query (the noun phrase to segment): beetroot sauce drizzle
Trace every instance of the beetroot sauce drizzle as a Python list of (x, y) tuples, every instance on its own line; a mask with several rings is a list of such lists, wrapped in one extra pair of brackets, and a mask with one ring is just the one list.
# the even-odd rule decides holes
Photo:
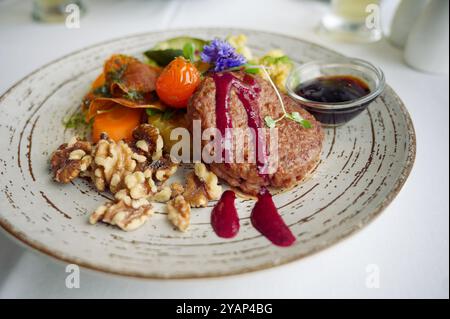
[[(256, 145), (255, 149), (258, 173), (263, 179), (267, 180), (269, 176), (263, 172), (267, 164), (261, 158), (266, 158), (265, 137), (258, 129), (262, 127), (259, 111), (258, 99), (261, 89), (255, 78), (249, 75), (245, 75), (242, 81), (237, 78), (231, 73), (216, 73), (213, 77), (216, 88), (216, 127), (225, 138), (224, 149), (225, 156), (229, 156), (231, 152), (232, 143), (226, 143), (227, 136), (227, 130), (232, 128), (232, 118), (230, 110), (230, 93), (232, 88), (235, 88), (238, 97), (245, 109), (247, 114), (247, 123), (249, 128), (253, 129), (256, 135)], [(280, 246), (290, 246), (295, 242), (295, 238), (280, 216), (273, 202), (270, 192), (263, 186), (258, 195), (258, 199), (252, 211), (251, 220), (254, 227), (274, 244)], [(235, 196), (232, 191), (225, 191), (213, 211), (211, 217), (212, 226), (217, 235), (221, 237), (228, 238), (234, 237), (237, 233), (239, 229), (239, 221), (234, 202)]]
[(221, 198), (214, 208), (211, 215), (211, 223), (214, 230), (219, 237), (226, 238), (231, 238), (236, 236), (240, 228), (239, 219), (236, 208), (234, 203), (235, 199), (235, 192), (228, 190), (222, 194)]

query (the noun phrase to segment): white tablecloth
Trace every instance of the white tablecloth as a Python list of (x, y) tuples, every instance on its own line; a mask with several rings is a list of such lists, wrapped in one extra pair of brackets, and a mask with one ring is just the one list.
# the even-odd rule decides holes
[[(192, 298), (264, 298), (347, 297), (449, 297), (449, 291), (449, 123), (449, 76), (439, 76), (420, 73), (406, 66), (402, 60), (402, 53), (384, 41), (369, 45), (343, 44), (320, 38), (314, 30), (327, 8), (326, 2), (291, 0), (248, 0), (110, 1), (85, 1), (88, 11), (82, 20), (80, 29), (68, 29), (63, 25), (33, 23), (30, 18), (31, 1), (0, 0), (0, 92), (4, 92), (10, 86), (36, 68), (67, 53), (98, 42), (128, 34), (171, 28), (198, 26), (232, 26), (281, 32), (315, 42), (352, 56), (361, 57), (381, 66), (385, 71), (388, 82), (402, 98), (411, 113), (417, 133), (417, 159), (412, 173), (402, 191), (381, 216), (360, 232), (346, 240), (322, 252), (297, 262), (269, 270), (227, 278), (200, 280), (172, 281), (142, 281), (105, 275), (82, 270), (80, 289), (67, 289), (65, 285), (66, 274), (64, 265), (25, 249), (0, 234), (0, 297), (63, 298), (79, 297)], [(380, 288), (366, 287), (367, 267), (372, 264), (379, 266)]]

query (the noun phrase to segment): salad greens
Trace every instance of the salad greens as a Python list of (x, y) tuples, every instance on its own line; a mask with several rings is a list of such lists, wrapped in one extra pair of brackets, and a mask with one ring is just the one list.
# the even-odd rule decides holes
[(144, 55), (149, 59), (156, 63), (156, 65), (163, 67), (164, 66), (168, 65), (171, 61), (177, 57), (182, 56), (183, 56), (183, 50), (175, 49), (167, 49), (163, 50), (149, 50), (144, 52)]
[(157, 65), (161, 67), (168, 65), (171, 61), (177, 57), (182, 56), (194, 62), (200, 60), (200, 54), (203, 49), (203, 47), (209, 42), (204, 40), (196, 38), (190, 37), (178, 37), (157, 43), (152, 49), (144, 52), (144, 54), (149, 60), (150, 64)]
[(149, 108), (145, 110), (148, 116), (153, 116), (160, 115), (161, 120), (168, 120), (170, 119), (176, 114), (177, 110), (175, 109), (170, 109), (162, 110)]
[(86, 122), (86, 119), (84, 113), (80, 110), (73, 114), (63, 120), (63, 125), (64, 123), (65, 128), (72, 129), (76, 129), (82, 127), (89, 127), (92, 125), (92, 121), (90, 122)]

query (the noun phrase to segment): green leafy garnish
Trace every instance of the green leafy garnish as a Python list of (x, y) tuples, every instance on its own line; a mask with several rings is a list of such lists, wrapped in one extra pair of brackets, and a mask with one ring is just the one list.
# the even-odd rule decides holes
[(148, 65), (152, 67), (158, 67), (160, 66), (156, 63), (157, 62), (147, 57), (147, 60), (144, 62)]
[(93, 94), (97, 96), (107, 97), (111, 97), (111, 94), (108, 85), (105, 84), (93, 90)]
[(82, 127), (90, 126), (93, 123), (87, 123), (85, 119), (85, 116), (81, 110), (80, 110), (69, 117), (63, 120), (63, 123), (66, 128), (70, 129), (74, 129)]
[(280, 63), (291, 63), (291, 59), (288, 56), (284, 55), (282, 56), (277, 57), (269, 56), (265, 56), (261, 58), (259, 62), (262, 64), (266, 65), (270, 65)]
[(157, 115), (162, 113), (162, 111), (158, 109), (148, 108), (147, 107), (146, 112), (148, 116), (152, 116)]
[(310, 121), (303, 119), (299, 113), (297, 112), (294, 112), (290, 113), (286, 113), (281, 117), (277, 119), (276, 120), (269, 116), (266, 116), (264, 119), (265, 123), (268, 128), (273, 128), (275, 127), (277, 122), (282, 120), (283, 118), (287, 118), (294, 121), (298, 123), (303, 127), (308, 129), (313, 127), (312, 126), (310, 122)]
[[(190, 59), (192, 62), (200, 60), (200, 53), (202, 52), (203, 48), (209, 42), (198, 38), (184, 36), (180, 36), (163, 41), (156, 44), (151, 50), (161, 50), (172, 49), (181, 50), (183, 54), (179, 54), (185, 56), (185, 58)], [(191, 54), (184, 55), (184, 50), (187, 44), (191, 45), (191, 44), (195, 47), (193, 51), (193, 57), (191, 60), (190, 56)]]
[(185, 58), (191, 60), (189, 61), (194, 61), (195, 57), (195, 44), (192, 42), (188, 42), (184, 45), (183, 50), (183, 55)]
[(305, 119), (303, 119), (300, 123), (304, 128), (308, 129), (312, 128), (312, 125), (310, 121)]
[(117, 70), (108, 72), (106, 75), (107, 82), (112, 82), (121, 83), (123, 75), (124, 74), (127, 67), (127, 65), (121, 65)]
[(245, 64), (244, 66), (244, 70), (246, 73), (253, 74), (257, 74), (259, 72), (259, 68), (258, 68), (253, 65), (249, 64)]
[(287, 113), (286, 116), (287, 117), (292, 120), (298, 123), (304, 127), (305, 128), (312, 128), (312, 124), (307, 120), (302, 117), (299, 112), (292, 112), (291, 114)]
[(268, 116), (267, 115), (264, 119), (266, 126), (270, 128), (274, 128), (276, 126), (276, 122), (272, 117)]
[[(248, 73), (258, 73), (260, 70), (266, 75), (269, 82), (274, 89), (280, 102), (282, 108), (283, 114), (280, 118), (274, 119), (268, 115), (264, 119), (265, 125), (269, 128), (273, 128), (277, 125), (275, 124), (285, 118), (287, 118), (294, 121), (300, 124), (302, 127), (307, 129), (312, 128), (311, 122), (305, 119), (301, 116), (299, 112), (287, 113), (284, 104), (283, 100), (277, 88), (266, 69), (267, 67), (263, 65), (244, 64), (246, 65), (237, 66), (237, 67), (230, 68), (226, 71), (238, 71), (243, 70)], [(273, 59), (277, 59), (277, 61), (284, 61), (285, 59), (289, 59), (286, 55), (278, 58), (267, 57)]]
[(240, 65), (240, 66), (232, 67), (225, 70), (228, 71), (243, 71), (250, 74), (257, 74), (262, 66), (250, 64), (249, 64)]
[(293, 113), (289, 113), (288, 112), (287, 117), (297, 122), (300, 122), (302, 118), (301, 117), (299, 113), (297, 112), (291, 112)]
[(145, 52), (144, 53), (145, 56), (151, 60), (155, 62), (160, 66), (166, 66), (173, 60), (177, 57), (182, 56), (183, 56), (183, 50), (179, 49), (165, 49), (163, 50), (149, 50)]
[(187, 37), (178, 37), (158, 44), (152, 49), (144, 52), (144, 55), (149, 59), (149, 63), (155, 63), (162, 67), (166, 66), (173, 60), (177, 57), (182, 56), (189, 60), (193, 62), (197, 61), (200, 57), (199, 55), (203, 47), (207, 42), (199, 39)]
[(266, 69), (266, 67), (262, 66), (258, 66), (261, 71), (266, 75), (269, 82), (273, 87), (278, 98), (280, 102), (283, 113), (283, 115), (276, 119), (274, 119), (270, 116), (266, 116), (264, 120), (267, 127), (272, 128), (276, 127), (276, 123), (286, 118), (287, 118), (300, 124), (302, 127), (307, 129), (312, 128), (312, 124), (307, 120), (302, 117), (299, 112), (295, 112), (289, 113), (287, 112), (282, 98), (277, 88)]
[(138, 100), (142, 100), (143, 98), (143, 96), (141, 92), (134, 90), (129, 90), (125, 95), (125, 97), (126, 99), (135, 101)]
[(146, 112), (148, 116), (153, 116), (160, 115), (161, 120), (162, 120), (166, 121), (171, 119), (175, 114), (177, 111), (173, 109), (160, 110), (158, 109), (148, 108), (147, 107)]
[(305, 119), (301, 116), (299, 112), (295, 112), (289, 113), (285, 112), (285, 111), (283, 106), (283, 109), (284, 113), (280, 118), (276, 119), (271, 118), (273, 117), (267, 116), (264, 118), (266, 126), (270, 128), (273, 128), (277, 125), (275, 124), (285, 118), (289, 119), (298, 123), (302, 126), (302, 127), (307, 129), (312, 128), (312, 126), (311, 122)]

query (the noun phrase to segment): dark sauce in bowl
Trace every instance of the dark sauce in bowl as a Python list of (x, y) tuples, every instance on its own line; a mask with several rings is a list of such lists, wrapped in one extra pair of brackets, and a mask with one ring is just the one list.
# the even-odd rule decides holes
[[(369, 86), (365, 81), (357, 77), (349, 75), (335, 75), (331, 76), (323, 76), (310, 80), (304, 82), (298, 85), (294, 90), (296, 94), (310, 101), (321, 103), (328, 103), (332, 104), (349, 102), (357, 100), (372, 93)], [(366, 108), (369, 103), (364, 103), (346, 108), (340, 108), (339, 106), (326, 108), (319, 108), (305, 104), (304, 107), (318, 119), (322, 123), (326, 125), (340, 125), (354, 118)]]
[(369, 94), (370, 90), (368, 84), (361, 79), (347, 75), (342, 76), (325, 76), (310, 80), (300, 84), (295, 91), (295, 93), (309, 100), (318, 102), (333, 103), (338, 103), (352, 101), (360, 98)]

